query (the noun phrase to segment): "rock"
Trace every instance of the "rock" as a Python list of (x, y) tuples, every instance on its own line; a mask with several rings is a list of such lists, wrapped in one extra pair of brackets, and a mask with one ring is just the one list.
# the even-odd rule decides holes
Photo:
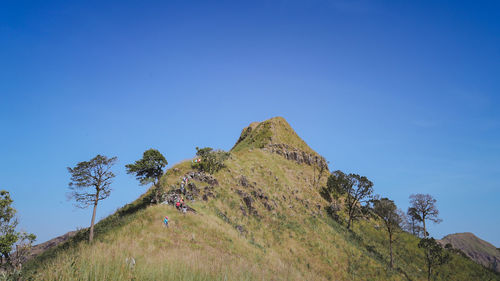
[(243, 200), (246, 205), (248, 209), (253, 209), (252, 205), (253, 201), (254, 201), (252, 197), (247, 195), (247, 196), (244, 197)]
[(249, 186), (249, 183), (246, 177), (242, 175), (240, 178), (240, 182), (239, 180), (241, 186), (245, 187)]
[(200, 191), (196, 186), (194, 183), (190, 182), (187, 186), (187, 188), (193, 195), (194, 196), (198, 196)]
[(290, 146), (286, 144), (268, 144), (263, 150), (280, 155), (289, 160), (291, 160), (301, 164), (304, 163), (308, 165), (313, 166), (313, 165), (317, 166), (321, 169), (328, 170), (328, 165), (325, 159), (319, 155), (311, 154), (306, 152)]
[(246, 210), (243, 205), (240, 205), (240, 210), (241, 210), (243, 215), (246, 216), (247, 216), (247, 214)]
[(195, 172), (194, 171), (187, 173), (185, 176), (189, 178), (190, 179), (194, 179), (198, 181), (207, 183), (211, 185), (218, 185), (218, 182), (216, 178), (211, 175), (207, 174), (203, 172)]
[(245, 228), (243, 226), (239, 225), (238, 224), (235, 228), (237, 229), (240, 234), (245, 234), (247, 232)]

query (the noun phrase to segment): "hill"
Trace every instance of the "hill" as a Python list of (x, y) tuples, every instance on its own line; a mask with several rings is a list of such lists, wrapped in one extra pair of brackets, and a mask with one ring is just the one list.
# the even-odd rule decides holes
[[(160, 182), (166, 197), (177, 195), (182, 178), (189, 177), (188, 195), (194, 199), (187, 204), (194, 210), (183, 215), (170, 204), (151, 205), (152, 189), (133, 202), (121, 208), (95, 225), (95, 243), (87, 244), (88, 230), (82, 230), (66, 242), (41, 254), (25, 265), (24, 278), (34, 280), (333, 280), (424, 280), (426, 276), (424, 268), (424, 254), (417, 246), (419, 239), (407, 233), (401, 234), (395, 246), (395, 270), (388, 267), (389, 252), (386, 241), (386, 234), (379, 221), (373, 216), (357, 222), (351, 230), (347, 230), (343, 220), (336, 221), (327, 214), (328, 203), (319, 194), (320, 188), (325, 185), (329, 172), (326, 160), (309, 147), (283, 118), (279, 117), (251, 124), (243, 130), (222, 170), (210, 175), (193, 169), (190, 160), (169, 168)], [(441, 269), (437, 280), (500, 280), (494, 273), (459, 255), (453, 255), (452, 261)], [(170, 228), (165, 228), (161, 222), (166, 214), (170, 219)]]
[(442, 244), (446, 244), (450, 243), (455, 249), (459, 249), (463, 252), (469, 257), (473, 260), (480, 264), (497, 272), (500, 272), (500, 250), (493, 245), (479, 238), (472, 233), (465, 232), (467, 233), (461, 233), (451, 234), (446, 236), (440, 240)]

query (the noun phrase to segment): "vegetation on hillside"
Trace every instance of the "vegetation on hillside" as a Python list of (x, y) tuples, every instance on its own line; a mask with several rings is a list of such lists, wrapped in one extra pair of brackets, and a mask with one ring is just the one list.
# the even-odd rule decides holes
[(210, 147), (200, 148), (196, 147), (196, 156), (199, 157), (200, 162), (193, 162), (192, 167), (193, 169), (197, 169), (201, 171), (213, 174), (225, 167), (224, 162), (230, 157), (230, 153), (220, 150), (214, 150)]
[(137, 180), (139, 181), (141, 185), (145, 185), (151, 183), (155, 185), (160, 179), (164, 172), (163, 169), (168, 163), (166, 159), (158, 150), (154, 149), (148, 149), (143, 153), (143, 157), (135, 162), (136, 163), (126, 165), (127, 173), (135, 175)]
[(11, 276), (17, 276), (21, 267), (21, 266), (29, 252), (32, 244), (36, 237), (34, 234), (28, 234), (30, 233), (15, 231), (18, 224), (16, 216), (16, 211), (12, 206), (13, 201), (10, 196), (9, 192), (5, 190), (0, 190), (0, 246), (1, 268)]
[[(84, 241), (89, 229), (82, 230), (67, 242), (42, 254), (25, 265), (24, 278), (34, 280), (334, 280), (427, 280), (425, 251), (418, 247), (421, 238), (406, 232), (400, 232), (390, 248), (384, 221), (386, 216), (366, 205), (356, 224), (349, 224), (349, 213), (345, 208), (349, 191), (336, 194), (336, 199), (328, 201), (322, 197), (330, 174), (326, 169), (323, 177), (318, 177), (318, 167), (257, 148), (271, 131), (271, 140), (284, 142), (288, 145), (304, 149), (308, 148), (281, 117), (251, 125), (251, 130), (235, 146), (221, 168), (209, 171), (217, 181), (207, 181), (207, 176), (190, 178), (188, 189), (193, 192), (205, 190), (214, 196), (196, 197), (189, 204), (197, 213), (182, 214), (171, 205), (149, 205), (152, 195), (152, 188), (139, 198), (96, 224), (94, 244)], [(436, 269), (435, 280), (500, 280), (499, 276), (464, 257), (450, 251), (450, 261)], [(168, 169), (158, 183), (167, 193), (176, 192), (183, 178), (192, 173), (204, 174), (190, 160)], [(169, 216), (169, 228), (163, 227), (162, 220), (165, 215)], [(335, 202), (337, 210), (334, 216), (330, 209)], [(369, 191), (363, 199), (367, 199), (373, 193)], [(133, 257), (135, 264), (129, 263)]]

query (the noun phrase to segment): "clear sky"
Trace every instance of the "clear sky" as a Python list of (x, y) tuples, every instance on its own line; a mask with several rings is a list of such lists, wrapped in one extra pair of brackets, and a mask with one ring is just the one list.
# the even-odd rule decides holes
[(0, 6), (0, 187), (11, 192), (24, 230), (37, 234), (41, 242), (71, 230), (89, 225), (92, 209), (78, 210), (66, 198), (69, 175), (65, 168), (100, 154), (119, 157), (112, 195), (98, 206), (98, 218), (103, 218), (124, 204), (133, 201), (147, 189), (126, 173), (124, 165), (138, 159), (147, 148), (158, 148), (172, 165), (194, 155), (196, 145), (230, 149), (245, 125), (282, 115), (309, 145), (330, 161), (330, 168), (365, 175), (375, 183), (375, 192), (396, 200), (399, 207), (406, 210), (410, 193), (429, 193), (436, 197), (443, 222), (430, 227), (430, 234), (438, 238), (450, 233), (470, 231), (500, 247), (500, 1), (334, 1), (320, 0), (294, 1), (278, 0), (256, 1), (38, 1), (2, 0)]

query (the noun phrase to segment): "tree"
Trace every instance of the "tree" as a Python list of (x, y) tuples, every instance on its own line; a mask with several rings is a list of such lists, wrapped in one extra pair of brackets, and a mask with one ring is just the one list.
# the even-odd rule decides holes
[(36, 240), (36, 236), (33, 234), (28, 233), (24, 232), (19, 232), (18, 235), (18, 240), (15, 246), (16, 250), (12, 256), (11, 259), (11, 263), (14, 268), (21, 269), (22, 265), (26, 260), (31, 251), (32, 245), (35, 240)]
[(427, 194), (413, 194), (409, 196), (411, 208), (413, 208), (412, 212), (416, 213), (416, 218), (421, 220), (423, 224), (423, 229), (424, 237), (427, 237), (428, 235), (426, 227), (426, 219), (427, 219), (436, 223), (440, 223), (442, 220), (438, 218), (439, 212), (436, 206), (436, 200), (431, 195)]
[(111, 190), (110, 186), (115, 176), (111, 170), (111, 167), (117, 162), (117, 157), (110, 158), (100, 155), (98, 155), (89, 161), (84, 161), (79, 163), (73, 168), (67, 167), (68, 170), (71, 175), (69, 186), (71, 193), (68, 195), (76, 201), (75, 207), (86, 208), (91, 205), (93, 205), (93, 211), (90, 228), (89, 238), (89, 242), (92, 242), (94, 234), (94, 224), (97, 206), (99, 201), (103, 200), (109, 197)]
[(230, 157), (230, 153), (220, 150), (214, 150), (210, 147), (200, 148), (196, 147), (196, 155), (201, 158), (201, 162), (193, 164), (193, 168), (196, 168), (202, 171), (212, 174), (216, 172), (225, 167), (224, 162), (226, 160)]
[(348, 215), (348, 221), (347, 228), (350, 229), (352, 222), (362, 216), (362, 203), (366, 203), (370, 198), (373, 192), (373, 183), (365, 177), (354, 174), (347, 175), (338, 169), (337, 171), (332, 172), (327, 181), (327, 185), (325, 192), (334, 198), (338, 198), (339, 195), (346, 195), (345, 204)]
[(423, 231), (422, 228), (420, 224), (422, 221), (422, 219), (416, 209), (412, 207), (409, 207), (406, 214), (407, 214), (408, 226), (408, 232), (418, 237), (420, 237), (420, 233), (424, 232)]
[(373, 209), (375, 213), (383, 220), (388, 235), (390, 254), (390, 268), (393, 268), (393, 254), (392, 245), (395, 240), (395, 236), (400, 229), (399, 226), (402, 220), (397, 211), (397, 208), (394, 201), (390, 200), (387, 198), (383, 198), (378, 200), (378, 199), (373, 201)]
[[(11, 206), (13, 202), (8, 191), (2, 189), (0, 192), (0, 254), (6, 261), (9, 266), (15, 267), (19, 267), (21, 262), (31, 247), (32, 242), (36, 239), (36, 235), (23, 232), (17, 232), (16, 229), (18, 222), (15, 216), (16, 210)], [(15, 245), (18, 250), (14, 256), (11, 255)], [(20, 246), (23, 251), (18, 251)]]
[(430, 281), (432, 276), (433, 272), (437, 267), (449, 262), (450, 258), (449, 254), (436, 242), (434, 238), (424, 238), (419, 242), (418, 247), (424, 249), (427, 269), (427, 277), (428, 281)]
[(153, 182), (155, 186), (159, 181), (163, 173), (164, 168), (168, 163), (164, 156), (156, 149), (149, 149), (144, 152), (142, 159), (138, 160), (133, 164), (128, 164), (125, 166), (128, 174), (135, 174), (136, 178), (140, 182), (141, 186)]

